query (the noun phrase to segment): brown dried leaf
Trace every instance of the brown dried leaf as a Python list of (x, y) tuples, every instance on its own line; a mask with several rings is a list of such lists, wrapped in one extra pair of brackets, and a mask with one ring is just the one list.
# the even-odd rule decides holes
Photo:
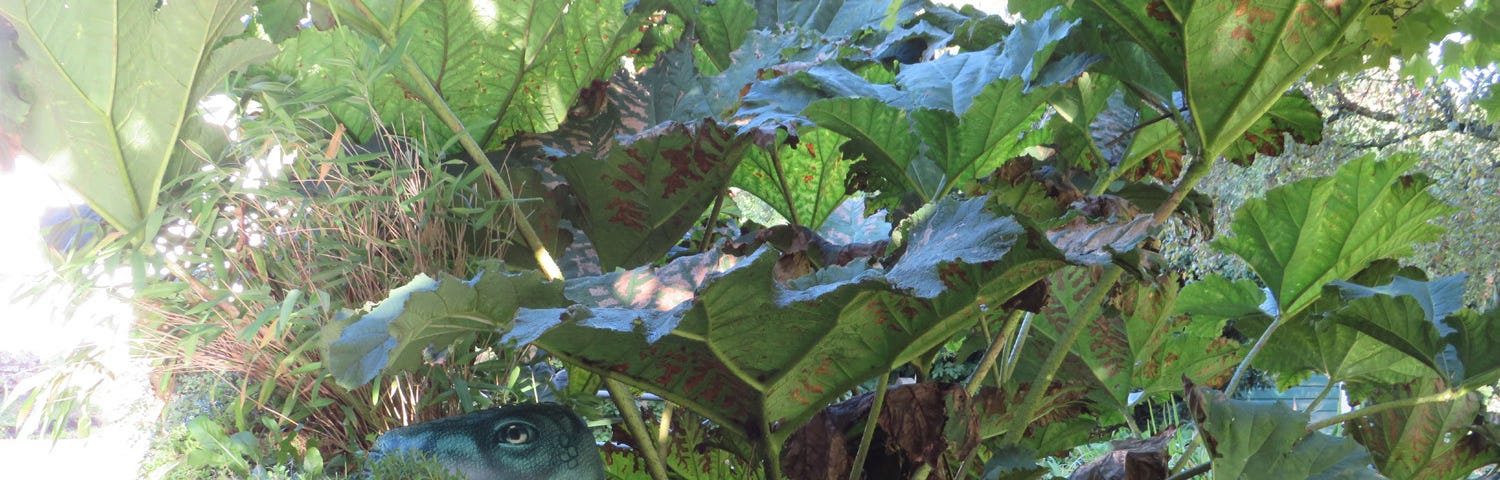
[(1068, 479), (1073, 480), (1162, 480), (1169, 476), (1167, 445), (1177, 430), (1174, 426), (1148, 439), (1135, 439), (1112, 442), (1112, 452), (1079, 468)]

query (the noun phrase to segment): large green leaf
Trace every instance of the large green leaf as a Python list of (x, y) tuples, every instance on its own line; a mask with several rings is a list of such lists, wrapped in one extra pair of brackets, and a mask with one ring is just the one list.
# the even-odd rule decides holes
[(1461, 381), (1464, 377), (1464, 367), (1455, 348), (1446, 344), (1444, 337), (1458, 331), (1447, 323), (1447, 318), (1462, 307), (1464, 286), (1467, 276), (1457, 275), (1429, 282), (1413, 280), (1397, 276), (1390, 284), (1373, 287), (1344, 282), (1336, 282), (1347, 304), (1332, 315), (1335, 320), (1370, 336), (1420, 361), (1449, 381)]
[[(140, 228), (148, 213), (155, 208), (174, 152), (181, 147), (179, 140), (199, 101), (231, 71), (269, 57), (276, 51), (268, 42), (253, 38), (224, 40), (241, 32), (251, 1), (188, 0), (168, 2), (89, 0), (62, 2), (46, 0), (0, 0), (0, 14), (15, 28), (22, 61), (16, 68), (21, 91), (30, 108), (17, 126), (22, 148), (45, 165), (52, 174), (81, 195), (104, 219), (122, 232)], [(26, 108), (7, 104), (6, 110)]]
[[(1352, 398), (1359, 398), (1369, 387), (1402, 383), (1430, 372), (1427, 362), (1423, 362), (1355, 329), (1329, 319), (1305, 320), (1298, 318), (1283, 325), (1274, 333), (1274, 338), (1254, 360), (1254, 367), (1277, 374), (1278, 388), (1289, 388), (1298, 384), (1314, 373), (1324, 374), (1333, 382), (1347, 382)], [(1270, 323), (1268, 320), (1237, 323), (1237, 329), (1249, 336), (1258, 337)]]
[(1254, 480), (1313, 479), (1377, 479), (1382, 478), (1370, 467), (1371, 454), (1353, 440), (1305, 430), (1309, 420), (1307, 413), (1295, 411), (1280, 403), (1270, 404), (1228, 399), (1222, 392), (1202, 387), (1195, 388), (1189, 382), (1186, 402), (1212, 457), (1212, 468), (1215, 478)]
[[(419, 352), (441, 336), (397, 335), (396, 325), (429, 325), (428, 319), (469, 319), (468, 332), (485, 325), (507, 332), (510, 342), (535, 342), (548, 351), (585, 368), (631, 383), (687, 406), (740, 433), (761, 432), (767, 423), (779, 423), (783, 429), (770, 433), (783, 438), (834, 398), (873, 376), (927, 352), (970, 325), (986, 304), (1000, 305), (1061, 265), (1061, 253), (1038, 241), (1040, 233), (1017, 227), (1014, 220), (985, 213), (983, 197), (963, 202), (948, 199), (910, 223), (906, 235), (924, 252), (901, 259), (890, 272), (865, 266), (838, 267), (783, 285), (776, 278), (777, 255), (765, 248), (719, 275), (709, 274), (724, 268), (729, 260), (716, 253), (684, 258), (664, 267), (567, 281), (566, 295), (573, 305), (536, 305), (555, 299), (555, 287), (532, 274), (529, 290), (509, 284), (467, 283), (450, 278), (435, 286), (425, 280), (415, 293), (399, 294), (376, 308), (383, 314), (327, 334), (334, 338), (349, 337), (350, 351), (329, 351), (339, 381), (356, 385), (401, 357), (390, 352)], [(468, 299), (498, 298), (505, 308), (527, 301), (515, 314), (515, 328), (507, 330), (504, 308), (475, 309)], [(976, 230), (999, 232), (986, 242), (945, 244)], [(901, 285), (926, 293), (934, 282), (948, 288), (933, 299), (907, 295)]]
[(1081, 5), (1085, 18), (1112, 26), (1151, 55), (1158, 65), (1179, 88), (1185, 84), (1185, 51), (1182, 41), (1183, 26), (1181, 19), (1189, 7), (1186, 0), (1140, 2), (1136, 1), (1089, 0)]
[[(779, 27), (790, 25), (806, 31), (817, 32), (826, 37), (845, 37), (854, 36), (862, 30), (878, 28), (885, 19), (891, 2), (900, 0), (755, 0), (754, 5), (758, 14), (755, 23), (756, 28), (775, 30)], [(921, 5), (912, 1), (912, 9)]]
[(1012, 219), (995, 219), (986, 208), (984, 198), (961, 201), (943, 201), (932, 204), (913, 215), (913, 224), (901, 237), (906, 252), (890, 271), (891, 278), (896, 285), (921, 298), (933, 298), (953, 287), (951, 273), (939, 267), (952, 262), (980, 263), (998, 260), (1007, 253), (1015, 240), (1026, 233), (1024, 227)]
[[(1352, 438), (1372, 452), (1377, 469), (1388, 478), (1416, 480), (1448, 480), (1466, 478), (1479, 467), (1500, 461), (1500, 449), (1470, 429), (1484, 409), (1484, 397), (1477, 393), (1470, 393), (1452, 401), (1423, 403), (1414, 406), (1391, 409), (1349, 421), (1346, 425)], [(1439, 379), (1428, 377), (1406, 384), (1378, 390), (1370, 399), (1375, 404), (1404, 400), (1438, 393), (1446, 390), (1446, 383)]]
[(1181, 41), (1184, 46), (1186, 97), (1205, 150), (1212, 154), (1222, 153), (1269, 110), (1286, 90), (1339, 45), (1350, 26), (1359, 20), (1372, 2), (1365, 0), (1345, 0), (1333, 2), (1318, 0), (1282, 0), (1274, 2), (1246, 2), (1235, 0), (1200, 0), (1192, 2), (1183, 24)]
[(339, 384), (351, 389), (367, 383), (383, 371), (415, 369), (422, 364), (424, 350), (430, 347), (443, 349), (456, 340), (476, 333), (508, 328), (509, 321), (521, 306), (540, 308), (566, 305), (561, 282), (545, 282), (537, 272), (509, 273), (493, 268), (467, 281), (449, 276), (439, 280), (420, 275), (404, 286), (392, 291), (389, 297), (371, 310), (331, 325), (323, 331), (325, 361)]
[(1403, 175), (1418, 161), (1416, 157), (1403, 155), (1381, 162), (1370, 156), (1349, 162), (1330, 177), (1305, 180), (1271, 190), (1264, 199), (1249, 201), (1238, 211), (1231, 228), (1235, 235), (1215, 240), (1215, 247), (1243, 258), (1271, 290), (1276, 299), (1282, 319), (1295, 316), (1320, 296), (1323, 284), (1350, 277), (1377, 259), (1410, 254), (1413, 244), (1436, 239), (1442, 228), (1427, 222), (1453, 210), (1425, 191), (1432, 181), (1421, 175)]
[(639, 135), (610, 150), (607, 157), (597, 158), (589, 154), (573, 155), (559, 160), (555, 166), (557, 172), (567, 178), (581, 202), (586, 221), (582, 227), (594, 242), (605, 271), (620, 266), (632, 267), (655, 261), (681, 240), (683, 235), (698, 219), (712, 199), (723, 192), (731, 175), (751, 144), (751, 136), (737, 134), (735, 129), (710, 120), (685, 125), (669, 122)]
[[(1016, 242), (1036, 235), (1012, 230), (1014, 221), (983, 213), (984, 198), (966, 202), (944, 201), (947, 205), (915, 221), (906, 237), (931, 240), (921, 244), (926, 257), (903, 258), (890, 273), (851, 267), (839, 275), (818, 276), (813, 282), (793, 282), (792, 287), (780, 287), (774, 279), (775, 256), (763, 251), (699, 289), (696, 300), (669, 311), (602, 312), (598, 309), (522, 312), (521, 324), (531, 321), (557, 327), (541, 336), (536, 343), (552, 353), (672, 399), (742, 432), (756, 432), (758, 422), (777, 422), (795, 428), (837, 395), (895, 365), (912, 360), (970, 326), (981, 302), (1002, 303), (1060, 264), (1060, 254), (1038, 255), (1044, 248)], [(940, 281), (955, 286), (943, 296), (930, 300), (909, 296), (893, 286), (909, 277), (914, 288)], [(959, 235), (977, 228), (1012, 232), (977, 246)], [(652, 342), (648, 332), (667, 332), (671, 332)], [(791, 435), (785, 428), (773, 435)]]
[(773, 146), (775, 154), (763, 149), (752, 149), (735, 172), (732, 181), (733, 185), (755, 195), (784, 217), (801, 225), (816, 229), (847, 196), (843, 181), (852, 163), (838, 146), (846, 140), (843, 136), (826, 129), (803, 129), (800, 134), (796, 145), (784, 145), (780, 142)]
[(835, 98), (812, 103), (801, 113), (818, 126), (850, 138), (840, 149), (863, 158), (857, 170), (870, 178), (852, 186), (868, 191), (879, 191), (884, 195), (897, 195), (901, 192), (914, 192), (923, 198), (935, 198), (941, 186), (941, 178), (923, 174), (923, 169), (916, 167), (914, 163), (930, 164), (918, 159), (920, 140), (912, 131), (912, 121), (905, 112), (876, 98)]
[(1051, 294), (1047, 305), (1037, 316), (1033, 324), (1039, 333), (1055, 340), (1073, 321), (1087, 321), (1091, 324), (1071, 349), (1076, 360), (1086, 366), (1091, 380), (1105, 390), (1095, 395), (1113, 401), (1118, 408), (1127, 406), (1132, 393), (1138, 393), (1143, 398), (1178, 389), (1184, 376), (1205, 383), (1219, 383), (1226, 378), (1240, 357), (1240, 344), (1221, 336), (1224, 319), (1204, 318), (1172, 314), (1178, 293), (1174, 281), (1144, 283), (1134, 281), (1115, 287), (1121, 291), (1118, 297), (1110, 300), (1107, 308), (1093, 319), (1081, 320), (1079, 316), (1088, 307), (1081, 302), (1094, 287), (1093, 277), (1088, 268), (1067, 268), (1051, 275), (1048, 280)]
[[(1185, 94), (1203, 148), (1210, 154), (1226, 154), (1242, 159), (1255, 150), (1228, 151), (1248, 129), (1256, 137), (1266, 128), (1254, 127), (1290, 86), (1313, 68), (1317, 62), (1340, 47), (1350, 26), (1362, 19), (1371, 1), (1287, 0), (1249, 3), (1232, 0), (1169, 0), (1145, 2), (1122, 2), (1094, 0), (1082, 4), (1084, 17), (1109, 26), (1145, 50)], [(1133, 71), (1119, 70), (1122, 80), (1146, 86)], [(1159, 88), (1145, 88), (1162, 97), (1156, 101), (1169, 100)], [(1268, 136), (1269, 143), (1281, 142)]]
[(1234, 320), (1253, 317), (1261, 317), (1268, 320), (1275, 315), (1274, 299), (1270, 298), (1251, 280), (1232, 281), (1222, 276), (1212, 275), (1187, 285), (1181, 290), (1174, 312), (1215, 320)]
[[(412, 133), (428, 125), (428, 138), (441, 145), (455, 133), (445, 128), (429, 128), (443, 123), (412, 92), (430, 85), (484, 149), (494, 149), (515, 132), (547, 132), (562, 124), (580, 91), (618, 69), (618, 60), (641, 36), (631, 18), (625, 16), (623, 1), (578, 2), (570, 0), (431, 0), (423, 2), (379, 2), (367, 10), (342, 1), (331, 2), (342, 18), (355, 28), (321, 32), (310, 29), (289, 41), (276, 63), (281, 70), (297, 76), (304, 89), (347, 88), (352, 77), (366, 83), (368, 99), (378, 116)], [(329, 106), (361, 139), (374, 131), (367, 105), (348, 102)], [(411, 58), (422, 73), (421, 78), (411, 78), (396, 57)], [(380, 50), (375, 45), (389, 41), (400, 42), (394, 48)]]
[[(994, 82), (987, 86), (974, 99), (974, 106), (960, 116), (956, 143), (943, 151), (941, 156), (933, 155), (940, 150), (929, 148), (925, 153), (945, 172), (947, 191), (959, 188), (976, 179), (987, 176), (1007, 161), (1019, 155), (1023, 148), (1038, 143), (1041, 136), (1034, 133), (1034, 125), (1040, 121), (1046, 97), (1038, 92), (1027, 93), (1023, 82), (1019, 78)], [(931, 130), (919, 127), (919, 131), (927, 133)]]
[(1026, 89), (1046, 86), (1068, 80), (1082, 72), (1089, 62), (1055, 62), (1068, 68), (1041, 76), (1049, 68), (1043, 64), (1050, 56), (1058, 41), (1066, 37), (1071, 28), (1078, 24), (1077, 20), (1061, 20), (1054, 10), (1042, 19), (1019, 26), (1009, 34), (1001, 44), (979, 51), (959, 53), (934, 60), (905, 66), (896, 76), (896, 83), (905, 93), (905, 97), (898, 102), (897, 106), (910, 109), (929, 108), (946, 110), (962, 116), (974, 104), (981, 91), (998, 79), (1016, 79)]
[(1459, 312), (1453, 317), (1456, 321), (1450, 320), (1450, 325), (1458, 330), (1446, 339), (1457, 348), (1459, 356), (1463, 363), (1471, 383), (1488, 384), (1495, 382), (1500, 375), (1500, 355), (1494, 355), (1495, 351), (1500, 350), (1500, 309), (1492, 309), (1482, 314), (1468, 309)]

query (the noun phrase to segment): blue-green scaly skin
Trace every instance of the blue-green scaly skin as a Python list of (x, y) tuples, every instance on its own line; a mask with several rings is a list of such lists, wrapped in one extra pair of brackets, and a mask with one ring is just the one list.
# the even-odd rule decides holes
[[(557, 405), (537, 404), (533, 405), (515, 405), (458, 415), (390, 430), (379, 437), (371, 451), (373, 456), (402, 451), (421, 450), (452, 470), (464, 474), (471, 480), (604, 480), (605, 470), (592, 435), (583, 420), (568, 408)], [(535, 436), (528, 435), (526, 441), (515, 443), (515, 434), (529, 427)]]

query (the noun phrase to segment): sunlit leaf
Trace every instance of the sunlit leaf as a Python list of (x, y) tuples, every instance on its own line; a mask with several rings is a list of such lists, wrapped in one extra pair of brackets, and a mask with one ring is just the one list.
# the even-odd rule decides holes
[(64, 2), (9, 0), (0, 3), (0, 14), (16, 29), (20, 58), (15, 79), (27, 95), (29, 110), (17, 126), (21, 147), (46, 166), (49, 172), (83, 197), (103, 218), (120, 231), (132, 231), (142, 226), (148, 213), (155, 208), (171, 161), (190, 116), (197, 115), (197, 104), (232, 71), (275, 55), (274, 46), (255, 37), (224, 41), (244, 29), (241, 16), (249, 13), (250, 1), (184, 0), (167, 3), (90, 0)]
[(1418, 160), (1413, 156), (1398, 156), (1382, 162), (1369, 157), (1349, 162), (1330, 177), (1305, 180), (1271, 190), (1263, 200), (1253, 200), (1242, 206), (1230, 228), (1235, 235), (1215, 240), (1215, 247), (1243, 258), (1274, 293), (1283, 317), (1294, 316), (1319, 297), (1323, 284), (1350, 277), (1377, 259), (1409, 254), (1414, 243), (1435, 240), (1441, 228), (1427, 222), (1452, 211), (1425, 190), (1432, 182), (1423, 175), (1404, 175)]

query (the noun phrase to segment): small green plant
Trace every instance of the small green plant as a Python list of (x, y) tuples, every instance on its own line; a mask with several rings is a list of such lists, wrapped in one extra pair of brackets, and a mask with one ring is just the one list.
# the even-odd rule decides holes
[(463, 480), (467, 477), (451, 471), (445, 466), (423, 452), (402, 452), (383, 456), (377, 460), (369, 463), (370, 479), (453, 480)]

